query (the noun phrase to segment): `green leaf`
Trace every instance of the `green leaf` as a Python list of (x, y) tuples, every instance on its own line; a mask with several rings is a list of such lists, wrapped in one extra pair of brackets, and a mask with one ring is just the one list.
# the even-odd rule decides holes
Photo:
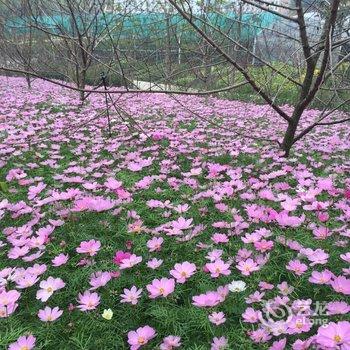
[(0, 182), (0, 191), (6, 193), (8, 192), (8, 186), (6, 182)]

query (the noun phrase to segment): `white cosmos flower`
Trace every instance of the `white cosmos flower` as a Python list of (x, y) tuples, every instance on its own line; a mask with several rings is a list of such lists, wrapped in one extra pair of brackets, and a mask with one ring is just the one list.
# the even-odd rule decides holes
[(102, 312), (102, 317), (107, 320), (111, 320), (111, 319), (113, 316), (113, 312), (110, 308), (108, 309), (104, 309), (103, 314)]
[(228, 287), (231, 292), (241, 292), (245, 290), (246, 288), (246, 283), (243, 281), (232, 281), (228, 286)]

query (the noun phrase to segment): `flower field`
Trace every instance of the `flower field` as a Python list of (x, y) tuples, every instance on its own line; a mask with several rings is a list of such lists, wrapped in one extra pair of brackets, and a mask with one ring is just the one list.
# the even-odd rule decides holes
[[(41, 349), (120, 350), (124, 349), (199, 350), (293, 349), (350, 350), (350, 128), (345, 123), (317, 129), (296, 144), (290, 158), (286, 159), (273, 143), (264, 141), (279, 139), (286, 126), (268, 106), (206, 97), (140, 93), (114, 95), (116, 110), (110, 103), (111, 135), (108, 126), (104, 94), (91, 94), (88, 103), (81, 107), (77, 94), (38, 80), (27, 90), (24, 79), (0, 77), (0, 349), (20, 350)], [(305, 127), (317, 117), (319, 110), (308, 110), (300, 126)]]

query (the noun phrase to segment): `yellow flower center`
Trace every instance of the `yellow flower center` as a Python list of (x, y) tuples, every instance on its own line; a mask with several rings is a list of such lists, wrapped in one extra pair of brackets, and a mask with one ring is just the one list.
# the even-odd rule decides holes
[(142, 230), (141, 226), (135, 226), (133, 230), (134, 232), (138, 233)]
[(303, 322), (299, 320), (296, 322), (296, 326), (299, 330), (300, 329), (303, 327)]
[(30, 350), (30, 348), (26, 346), (23, 346), (19, 349), (22, 350)]
[(50, 293), (53, 292), (53, 288), (51, 287), (49, 287), (45, 290), (48, 290), (46, 291)]
[(339, 343), (343, 340), (342, 339), (339, 335), (335, 335), (337, 336), (333, 336), (335, 337), (333, 338), (335, 342)]
[(138, 344), (142, 345), (145, 344), (145, 339), (142, 337), (138, 337)]
[(159, 291), (162, 295), (163, 294), (165, 290), (163, 289), (165, 288), (160, 288)]

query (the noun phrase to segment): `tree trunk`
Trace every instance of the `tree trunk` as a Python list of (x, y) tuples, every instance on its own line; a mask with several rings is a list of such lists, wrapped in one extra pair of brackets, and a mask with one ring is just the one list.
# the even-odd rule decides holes
[(284, 156), (287, 157), (289, 156), (290, 152), (291, 149), (293, 145), (294, 139), (298, 124), (294, 118), (292, 121), (288, 123), (288, 126), (283, 139), (281, 149), (285, 152)]
[(170, 77), (172, 72), (171, 61), (171, 25), (169, 16), (170, 16), (167, 12), (166, 14), (166, 32), (167, 32), (166, 36), (165, 55), (165, 67), (166, 81), (165, 79), (166, 84), (166, 88), (169, 89), (171, 88), (170, 81)]
[[(79, 88), (82, 90), (86, 89), (85, 88), (85, 78), (83, 77), (81, 77), (81, 80), (79, 86), (80, 84)], [(84, 91), (80, 91), (79, 93), (80, 97), (80, 101), (83, 102), (84, 102), (85, 98), (85, 94)]]
[(31, 88), (31, 78), (29, 74), (26, 74), (26, 78), (27, 86), (30, 91)]

